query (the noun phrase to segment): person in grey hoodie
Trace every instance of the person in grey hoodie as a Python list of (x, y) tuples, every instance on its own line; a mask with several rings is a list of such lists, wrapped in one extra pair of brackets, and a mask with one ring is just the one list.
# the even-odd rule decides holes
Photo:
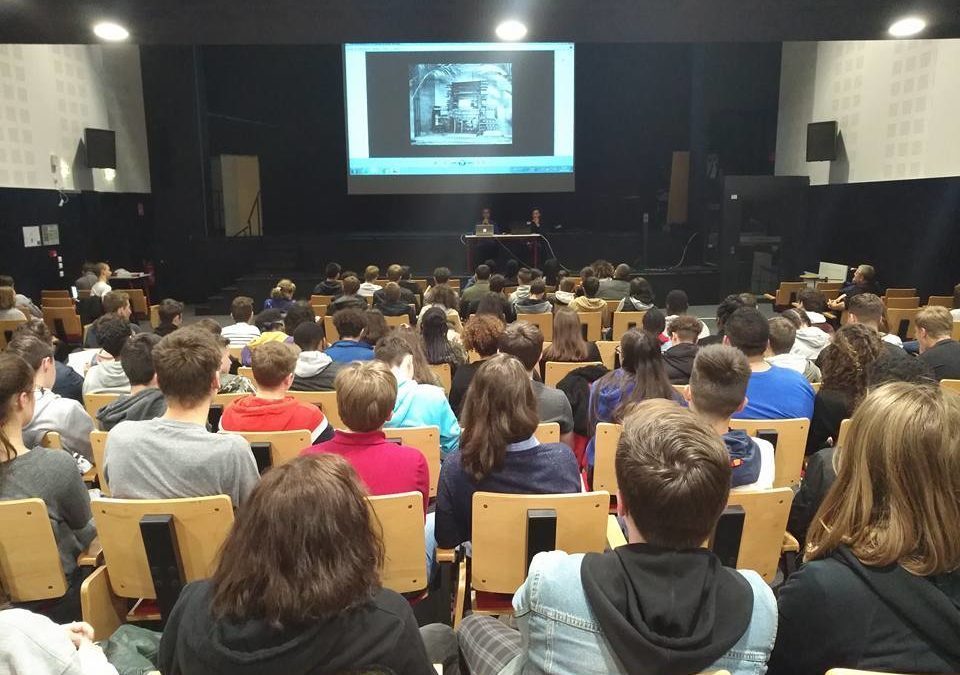
[(127, 420), (143, 420), (154, 419), (163, 415), (166, 411), (166, 401), (158, 387), (152, 356), (153, 347), (160, 341), (160, 337), (151, 333), (143, 333), (130, 337), (121, 352), (120, 364), (130, 383), (130, 395), (124, 395), (99, 410), (96, 416), (102, 430), (109, 431), (120, 422)]
[(101, 347), (101, 352), (98, 356), (97, 363), (86, 373), (83, 386), (83, 394), (110, 393), (130, 394), (130, 383), (119, 361), (122, 350), (132, 333), (129, 322), (115, 315), (105, 315), (96, 321), (93, 328), (96, 332), (98, 343)]
[(819, 368), (814, 362), (803, 356), (792, 352), (797, 335), (797, 331), (794, 325), (788, 318), (781, 316), (774, 316), (769, 321), (769, 335), (767, 352), (765, 359), (769, 364), (791, 369), (803, 375), (810, 383), (821, 382), (821, 373)]
[(305, 322), (297, 326), (293, 334), (294, 343), (301, 349), (294, 372), (294, 379), (290, 389), (294, 391), (334, 391), (334, 381), (337, 374), (347, 364), (333, 361), (331, 357), (321, 351), (323, 336), (323, 329), (321, 325), (314, 322)]
[(539, 314), (552, 312), (553, 306), (546, 297), (546, 293), (545, 282), (541, 277), (532, 281), (529, 287), (529, 291), (527, 297), (518, 300), (515, 304), (515, 309), (518, 314)]
[(796, 329), (796, 335), (794, 344), (790, 351), (791, 354), (801, 356), (810, 361), (814, 361), (818, 358), (820, 353), (830, 342), (830, 336), (819, 328), (812, 326), (805, 311), (801, 309), (784, 310), (781, 315), (792, 323)]

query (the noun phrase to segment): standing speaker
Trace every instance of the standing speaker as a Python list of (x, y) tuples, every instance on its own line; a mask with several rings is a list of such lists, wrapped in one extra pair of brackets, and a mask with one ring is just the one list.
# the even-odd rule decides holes
[(116, 141), (115, 132), (111, 130), (84, 128), (84, 140), (86, 155), (86, 164), (88, 168), (105, 168), (116, 169)]

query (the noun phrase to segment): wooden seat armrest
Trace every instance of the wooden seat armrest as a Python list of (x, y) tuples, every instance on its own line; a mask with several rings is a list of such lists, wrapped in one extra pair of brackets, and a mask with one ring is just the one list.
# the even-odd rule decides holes
[(449, 549), (437, 548), (435, 553), (437, 562), (440, 563), (455, 563), (457, 559), (457, 549)]
[(798, 540), (793, 535), (785, 531), (782, 546), (782, 552), (799, 552), (800, 548)]
[(610, 549), (625, 545), (627, 542), (616, 515), (608, 515), (607, 528), (607, 544)]
[(95, 567), (103, 564), (103, 549), (98, 537), (95, 537), (84, 552), (83, 550), (77, 557), (77, 564), (82, 567)]

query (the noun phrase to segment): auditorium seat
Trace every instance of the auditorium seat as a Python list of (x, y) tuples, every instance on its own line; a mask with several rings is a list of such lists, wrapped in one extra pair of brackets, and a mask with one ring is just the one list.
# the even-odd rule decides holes
[(339, 334), (333, 322), (333, 317), (329, 315), (325, 315), (323, 318), (324, 333), (326, 341), (330, 345), (339, 340)]
[(612, 340), (618, 342), (626, 332), (634, 328), (642, 328), (642, 324), (643, 318), (646, 313), (645, 311), (637, 311), (633, 312), (614, 312), (612, 323), (613, 328), (612, 333)]
[(52, 307), (44, 306), (42, 312), (44, 321), (52, 333), (68, 344), (79, 344), (82, 339), (82, 327), (79, 315), (73, 306), (65, 307)]
[(384, 428), (383, 431), (388, 441), (416, 449), (424, 456), (427, 462), (429, 474), (429, 497), (436, 498), (441, 462), (441, 456), (439, 432), (439, 426), (427, 426), (425, 427), (390, 428)]
[(940, 381), (940, 386), (945, 390), (960, 393), (960, 380), (954, 379), (944, 379)]
[(409, 597), (423, 595), (428, 587), (429, 580), (427, 576), (424, 549), (424, 530), (423, 499), (420, 492), (414, 491), (399, 494), (367, 497), (368, 504), (375, 517), (371, 519), (379, 531), (383, 544), (384, 560), (380, 575), (382, 586)]
[(129, 295), (130, 306), (133, 313), (133, 319), (137, 322), (148, 318), (149, 314), (149, 308), (147, 304), (147, 300), (143, 290), (139, 288), (128, 288), (122, 290)]
[[(277, 466), (287, 463), (298, 457), (302, 450), (312, 445), (310, 430), (289, 430), (287, 431), (261, 432), (227, 432), (223, 431), (219, 433), (234, 433), (243, 437), (250, 443), (258, 463), (258, 467)], [(253, 444), (267, 445), (268, 457), (258, 457), (258, 448)]]
[(311, 296), (309, 302), (311, 305), (318, 304), (330, 305), (332, 303), (336, 296), (332, 295), (321, 295), (315, 294)]
[(58, 308), (67, 307), (75, 307), (75, 301), (69, 297), (43, 297), (41, 303), (42, 307), (54, 307)]
[(315, 316), (321, 318), (326, 316), (327, 310), (330, 304), (320, 303), (315, 303), (311, 301), (310, 305), (314, 312)]
[(815, 286), (816, 290), (822, 293), (827, 300), (835, 300), (838, 296), (843, 285), (841, 282), (817, 282)]
[[(607, 546), (609, 493), (603, 492), (551, 495), (524, 495), (478, 492), (473, 495), (471, 576), (467, 581), (465, 560), (459, 562), (461, 572), (456, 593), (454, 628), (458, 627), (463, 615), (466, 599), (475, 590), (472, 612), (482, 614), (512, 614), (512, 596), (526, 578), (528, 560), (538, 551), (562, 550), (568, 553), (603, 552)], [(548, 526), (544, 530), (556, 532), (554, 537), (547, 537), (538, 542), (532, 537), (518, 537), (517, 532), (528, 532), (530, 512), (552, 509), (555, 513), (555, 529)]]
[(885, 295), (888, 298), (894, 298), (913, 297), (918, 295), (916, 288), (887, 288)]
[(0, 584), (12, 602), (26, 602), (58, 598), (66, 593), (67, 585), (47, 508), (42, 499), (33, 498), (0, 502)]
[(793, 496), (793, 490), (787, 487), (768, 490), (734, 490), (730, 492), (727, 508), (740, 506), (744, 512), (744, 521), (737, 559), (736, 568), (755, 570), (769, 584), (773, 583), (777, 571), (786, 533), (786, 527)]
[[(104, 566), (99, 567), (81, 585), (81, 601), (84, 620), (93, 626), (98, 639), (108, 639), (122, 623), (161, 620), (175, 602), (181, 584), (208, 578), (214, 569), (220, 549), (234, 522), (232, 502), (227, 495), (165, 500), (98, 500), (92, 503), (93, 515), (104, 556)], [(150, 515), (151, 525), (151, 553), (175, 545), (183, 578), (173, 579), (167, 577), (171, 567), (157, 557), (149, 559), (140, 522)], [(163, 575), (161, 589), (170, 593), (159, 598), (152, 572)], [(157, 603), (139, 602), (128, 613), (127, 600), (157, 600)]]
[(898, 336), (902, 339), (914, 339), (916, 331), (915, 321), (919, 309), (915, 308), (904, 308), (900, 309), (892, 308), (888, 308), (885, 313), (886, 319), (887, 332)]
[(391, 328), (394, 328), (410, 324), (410, 320), (408, 316), (384, 316), (384, 319), (387, 326)]
[(953, 309), (953, 296), (940, 296), (932, 295), (928, 297), (927, 306), (941, 306), (949, 309)]
[(919, 308), (920, 304), (920, 298), (916, 296), (910, 297), (885, 297), (881, 298), (885, 307), (889, 309), (904, 309)]
[(71, 296), (69, 290), (58, 289), (53, 290), (41, 290), (41, 304), (43, 304), (46, 299), (51, 298), (65, 298), (69, 299)]
[(155, 329), (159, 326), (160, 322), (159, 313), (159, 304), (155, 304), (150, 306), (149, 311), (149, 322), (152, 328)]
[(960, 341), (960, 321), (954, 321), (952, 327), (952, 339)]
[(552, 342), (553, 320), (553, 313), (519, 313), (516, 320), (531, 323), (538, 326), (543, 336), (545, 342)]
[(18, 327), (26, 322), (25, 320), (19, 319), (7, 320), (0, 321), (0, 350), (6, 349), (8, 343), (12, 338), (12, 334)]
[(339, 414), (337, 400), (335, 391), (289, 391), (288, 395), (293, 397), (301, 402), (313, 404), (320, 408), (329, 423), (335, 429), (347, 429)]
[(797, 300), (797, 295), (807, 287), (806, 282), (781, 282), (775, 296), (774, 302), (777, 307), (787, 307)]
[(603, 365), (603, 362), (591, 361), (589, 362), (546, 362), (545, 366), (544, 385), (551, 387), (556, 387), (559, 382), (568, 374), (573, 371), (583, 367), (597, 365)]
[(429, 366), (431, 370), (439, 379), (444, 392), (449, 396), (452, 384), (452, 371), (450, 363), (443, 363), (441, 364), (430, 364)]
[(619, 346), (619, 341), (597, 341), (596, 344), (600, 353), (604, 366), (609, 370), (615, 369), (616, 365), (616, 350)]
[(774, 446), (776, 467), (773, 487), (794, 487), (799, 485), (802, 472), (810, 421), (805, 418), (796, 419), (760, 420), (731, 419), (729, 428), (743, 430), (753, 437), (765, 437), (764, 432), (770, 431), (776, 433), (775, 442), (773, 438), (769, 439)]
[(101, 494), (106, 497), (110, 497), (111, 493), (105, 477), (104, 468), (105, 446), (108, 434), (108, 432), (95, 430), (91, 432), (90, 439), (92, 450), (94, 467), (97, 477)]
[(538, 425), (535, 435), (537, 439), (541, 444), (550, 443), (560, 443), (560, 427), (558, 422), (543, 422)]
[(90, 393), (83, 394), (84, 408), (93, 420), (95, 425), (97, 424), (97, 413), (102, 408), (118, 399), (123, 394), (117, 393)]
[(243, 347), (242, 345), (235, 345), (227, 347), (231, 358), (239, 361), (242, 353)]
[[(845, 443), (848, 432), (849, 434), (850, 419), (848, 418), (842, 420), (840, 426), (837, 438), (835, 440), (834, 447), (840, 448)], [(943, 386), (943, 380), (940, 385)]]
[(602, 326), (607, 312), (585, 312), (581, 311), (576, 313), (580, 321), (584, 339), (590, 342), (594, 342), (599, 341), (602, 337)]
[(240, 366), (237, 371), (237, 376), (244, 377), (252, 381), (254, 381), (253, 371), (252, 367), (248, 366)]

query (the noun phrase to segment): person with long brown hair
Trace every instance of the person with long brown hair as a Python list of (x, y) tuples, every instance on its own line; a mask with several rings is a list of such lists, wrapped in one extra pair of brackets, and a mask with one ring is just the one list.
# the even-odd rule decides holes
[(401, 338), (410, 348), (412, 356), (413, 379), (416, 383), (437, 386), (442, 386), (440, 379), (431, 369), (424, 350), (423, 344), (416, 329), (410, 326), (399, 326), (389, 332), (389, 336)]
[(779, 628), (769, 671), (775, 673), (818, 673), (833, 667), (891, 672), (960, 673), (960, 396), (933, 385), (891, 383), (870, 391), (853, 416), (846, 441), (836, 452), (837, 478), (808, 529), (805, 565), (789, 579), (779, 594)]
[(588, 342), (583, 338), (580, 320), (576, 312), (566, 307), (559, 307), (555, 313), (553, 323), (553, 338), (550, 346), (546, 348), (540, 362), (542, 376), (546, 362), (597, 362), (602, 360), (596, 342)]
[(43, 614), (60, 623), (80, 619), (79, 589), (84, 577), (77, 563), (77, 557), (90, 543), (96, 535), (88, 493), (79, 474), (75, 460), (68, 452), (27, 446), (23, 440), (22, 429), (34, 417), (34, 371), (24, 359), (14, 353), (0, 353), (0, 500), (39, 498), (45, 502), (68, 588), (67, 593), (59, 599), (23, 603), (21, 607)]
[(866, 393), (870, 369), (884, 351), (877, 331), (861, 324), (846, 324), (834, 333), (832, 342), (821, 352), (820, 361), (822, 382), (820, 390), (816, 393), (806, 451), (809, 455), (826, 446), (830, 438), (837, 439), (842, 420), (849, 418)]
[(434, 672), (410, 605), (401, 595), (381, 587), (379, 574), (384, 558), (383, 545), (366, 501), (366, 494), (352, 466), (339, 455), (323, 453), (300, 458), (269, 470), (241, 511), (222, 549), (213, 578), (186, 585), (170, 615), (159, 648), (160, 671), (182, 675), (249, 674), (265, 675), (380, 671), (429, 674)]
[(471, 539), (472, 495), (478, 491), (524, 494), (574, 493), (580, 490), (577, 462), (570, 448), (561, 443), (540, 444), (535, 435), (539, 420), (538, 408), (527, 370), (517, 358), (506, 354), (499, 354), (481, 364), (471, 384), (464, 405), (460, 449), (447, 457), (441, 466), (436, 509), (436, 540), (440, 547), (451, 548)]

